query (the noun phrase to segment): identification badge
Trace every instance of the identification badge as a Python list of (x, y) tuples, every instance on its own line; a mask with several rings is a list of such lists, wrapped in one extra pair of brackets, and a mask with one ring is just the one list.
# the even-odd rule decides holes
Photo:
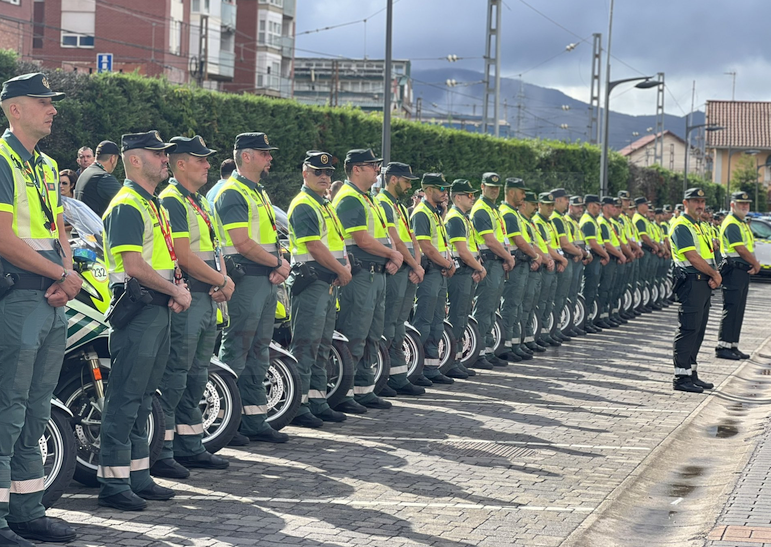
[(222, 272), (221, 257), (221, 247), (220, 245), (216, 245), (214, 251), (214, 260), (215, 268), (218, 272)]

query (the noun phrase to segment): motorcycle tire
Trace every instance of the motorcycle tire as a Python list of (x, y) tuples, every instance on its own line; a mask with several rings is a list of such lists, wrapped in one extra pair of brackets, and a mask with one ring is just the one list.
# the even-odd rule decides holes
[(69, 415), (62, 409), (52, 406), (50, 418), (45, 428), (43, 435), (39, 442), (45, 471), (44, 484), (45, 490), (43, 495), (42, 502), (45, 508), (50, 508), (58, 501), (72, 480), (75, 472), (76, 458), (76, 449)]
[(382, 338), (379, 344), (373, 372), (374, 372), (374, 381), (375, 385), (374, 392), (376, 394), (380, 392), (387, 383), (390, 373), (390, 358), (386, 343)]
[(636, 286), (632, 294), (633, 296), (633, 306), (632, 304), (633, 309), (639, 309), (642, 305), (642, 300), (643, 298), (642, 291), (639, 286)]
[(279, 430), (285, 427), (294, 419), (301, 404), (301, 382), (299, 373), (295, 362), (271, 350), (271, 362), (264, 383), (266, 392), (268, 409), (266, 421), (274, 430)]
[(651, 304), (652, 302), (651, 297), (651, 293), (650, 289), (647, 285), (643, 287), (642, 292), (642, 306), (645, 307)]
[(464, 366), (475, 363), (481, 353), (482, 347), (482, 343), (477, 323), (473, 317), (469, 316), (469, 319), (463, 334), (463, 337), (460, 343), (462, 355), (461, 362)]
[(586, 320), (586, 306), (585, 301), (583, 295), (578, 294), (575, 304), (573, 306), (573, 322), (574, 326), (583, 330)]
[(591, 323), (597, 320), (599, 315), (599, 310), (598, 305), (596, 299), (593, 303), (592, 307), (587, 316), (587, 321), (588, 319)]
[(627, 287), (622, 295), (622, 299), (621, 310), (625, 312), (625, 313), (629, 313), (633, 307), (634, 301), (633, 293), (629, 287)]
[(493, 347), (493, 354), (497, 355), (504, 351), (505, 341), (503, 338), (504, 334), (504, 330), (502, 317), (500, 316), (499, 312), (495, 312), (495, 320), (492, 329), (492, 333), (494, 342)]
[(208, 379), (203, 395), (199, 404), (202, 416), (203, 432), (203, 445), (209, 453), (215, 453), (227, 445), (238, 430), (241, 418), (242, 406), (240, 394), (236, 380), (232, 375), (217, 368), (209, 368)]
[[(70, 421), (73, 432), (76, 454), (76, 461), (74, 475), (75, 480), (86, 486), (97, 487), (99, 483), (96, 476), (99, 458), (101, 419), (101, 413), (92, 403), (95, 399), (94, 387), (92, 382), (88, 382), (83, 385), (78, 377), (56, 393), (57, 397), (67, 406), (74, 416)], [(165, 418), (158, 396), (154, 395), (152, 401), (151, 412), (148, 418), (148, 434), (150, 466), (156, 461), (162, 448), (165, 434)], [(108, 372), (102, 368), (102, 374), (107, 388)]]
[(454, 366), (457, 349), (457, 342), (452, 331), (452, 327), (446, 320), (443, 324), (443, 333), (438, 345), (438, 350), (440, 361), (439, 370), (443, 373), (447, 372)]
[(346, 395), (352, 388), (354, 384), (355, 368), (355, 364), (346, 343), (340, 340), (333, 340), (332, 346), (327, 364), (327, 391), (326, 395), (329, 406), (333, 408), (345, 399)]
[(423, 346), (420, 341), (420, 337), (418, 333), (411, 330), (407, 329), (403, 345), (403, 349), (408, 369), (408, 379), (412, 379), (422, 374), (424, 365), (425, 353)]
[(572, 327), (573, 323), (573, 311), (574, 307), (570, 301), (571, 300), (566, 300), (565, 304), (558, 320), (553, 323), (555, 323), (554, 328), (552, 332), (560, 331), (558, 332), (564, 332)]
[(523, 341), (528, 335), (531, 331), (536, 339), (540, 335), (541, 327), (541, 322), (538, 312), (537, 308), (532, 311), (528, 320), (524, 325), (525, 330), (522, 334)]

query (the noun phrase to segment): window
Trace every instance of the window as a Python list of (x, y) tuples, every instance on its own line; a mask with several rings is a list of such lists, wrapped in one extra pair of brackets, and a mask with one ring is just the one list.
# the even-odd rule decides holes
[(281, 22), (281, 15), (272, 13), (262, 13), (259, 20), (258, 33), (258, 45), (267, 45), (277, 47), (281, 47), (281, 31), (282, 27)]
[(771, 225), (764, 222), (758, 220), (752, 219), (750, 222), (750, 227), (753, 234), (757, 239), (762, 239), (767, 240), (771, 239)]
[(67, 48), (94, 48), (95, 21), (95, 0), (62, 0), (61, 30), (61, 46)]
[(38, 48), (43, 48), (44, 44), (45, 3), (41, 0), (35, 0), (33, 7), (33, 48), (40, 49)]
[(1, 0), (4, 2), (9, 3), (15, 5), (20, 5), (20, 0)]
[(259, 0), (259, 4), (266, 4), (273, 5), (279, 7), (283, 7), (283, 0)]

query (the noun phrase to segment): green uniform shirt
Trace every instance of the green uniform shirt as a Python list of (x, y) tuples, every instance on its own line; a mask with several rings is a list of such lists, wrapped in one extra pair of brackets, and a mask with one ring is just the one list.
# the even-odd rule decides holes
[[(339, 202), (336, 207), (336, 213), (343, 227), (347, 231), (353, 228), (367, 227), (367, 215), (363, 205), (355, 196), (344, 196)], [(385, 264), (389, 259), (371, 254), (365, 251), (355, 244), (351, 244), (346, 247), (358, 260), (366, 262), (374, 262), (380, 264)], [(374, 222), (387, 222), (382, 213), (382, 208), (373, 203), (374, 207), (372, 213), (374, 217)], [(366, 194), (349, 181), (344, 182), (354, 188), (357, 193)], [(367, 194), (367, 198), (371, 202), (373, 201)]]
[[(240, 225), (243, 227), (247, 227), (251, 220), (249, 217), (249, 208), (247, 203), (243, 196), (235, 189), (227, 189), (220, 193), (214, 207), (221, 222), (221, 228), (226, 229), (229, 227), (241, 227), (236, 225)], [(244, 184), (252, 190), (264, 191), (264, 187), (260, 184), (256, 183), (234, 171), (231, 176)], [(231, 256), (236, 263), (249, 264), (256, 264), (238, 253)], [(268, 214), (274, 214), (271, 210)]]
[[(488, 213), (483, 210), (477, 210), (471, 220), (476, 231), (480, 236), (494, 231), (493, 225), (493, 221)], [(494, 202), (484, 197), (480, 198), (492, 209), (496, 209)]]
[[(583, 235), (585, 240), (588, 239), (597, 237), (596, 227), (594, 223), (590, 222), (586, 222), (581, 228)], [(591, 217), (594, 218), (596, 222), (596, 217)]]
[[(300, 203), (293, 208), (288, 219), (295, 237), (299, 240), (308, 241), (316, 241), (321, 240), (321, 230), (317, 213), (308, 203)], [(322, 206), (332, 207), (330, 202), (303, 184), (301, 191), (309, 195)], [(312, 264), (314, 269), (326, 274), (333, 274), (333, 272), (314, 260)]]
[[(172, 197), (166, 197), (160, 200), (162, 206), (166, 209), (173, 236), (182, 235), (189, 238), (189, 229), (187, 208), (179, 200)], [(214, 217), (208, 205), (208, 201), (205, 207), (202, 201), (206, 198), (197, 193), (191, 193), (179, 183), (173, 177), (169, 183), (175, 186), (185, 200), (191, 195), (201, 210), (208, 211), (211, 220)], [(214, 260), (204, 260), (210, 267), (216, 268)]]
[[(134, 247), (136, 251), (141, 252), (144, 240), (144, 221), (141, 213), (134, 207), (127, 204), (117, 204), (104, 219), (105, 231), (110, 248), (129, 246)], [(144, 199), (154, 203), (160, 210), (160, 206), (157, 199), (138, 184), (126, 178), (124, 185), (135, 191)]]
[[(730, 223), (725, 230), (725, 236), (731, 246), (735, 244), (746, 245), (743, 238), (740, 226), (737, 224)], [(736, 257), (732, 257), (733, 260), (739, 261), (743, 263), (748, 264), (742, 257), (738, 256)], [(737, 221), (746, 223), (746, 220), (742, 221), (737, 218)]]
[(448, 239), (450, 243), (461, 240), (468, 241), (468, 236), (465, 224), (461, 218), (457, 217), (453, 217), (446, 221), (445, 225), (448, 236)]
[[(671, 239), (676, 249), (679, 249), (681, 253), (690, 250), (697, 250), (696, 243), (693, 238), (692, 233), (688, 226), (683, 224), (679, 224), (672, 230)], [(697, 273), (698, 271), (695, 267), (691, 266), (685, 267), (685, 271), (689, 273)], [(684, 213), (681, 213), (694, 224), (695, 222), (691, 217)]]

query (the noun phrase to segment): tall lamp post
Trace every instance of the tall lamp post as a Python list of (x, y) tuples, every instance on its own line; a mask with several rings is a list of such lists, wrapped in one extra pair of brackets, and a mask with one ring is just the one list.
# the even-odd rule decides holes
[[(686, 128), (685, 137), (686, 145), (683, 182), (683, 193), (687, 190), (688, 181), (687, 180), (689, 164), (690, 150), (690, 134), (693, 130), (704, 127), (706, 131), (719, 131), (724, 129), (724, 127), (713, 124), (703, 123), (705, 124), (690, 125), (686, 124)], [(730, 172), (729, 174), (729, 186), (730, 184)]]
[(605, 90), (603, 120), (602, 143), (602, 149), (600, 169), (601, 195), (606, 195), (608, 192), (608, 148), (609, 116), (610, 112), (609, 108), (610, 94), (614, 87), (621, 84), (631, 82), (638, 81), (635, 87), (642, 89), (647, 89), (657, 87), (662, 83), (657, 80), (652, 80), (649, 75), (644, 77), (637, 77), (607, 82)]

